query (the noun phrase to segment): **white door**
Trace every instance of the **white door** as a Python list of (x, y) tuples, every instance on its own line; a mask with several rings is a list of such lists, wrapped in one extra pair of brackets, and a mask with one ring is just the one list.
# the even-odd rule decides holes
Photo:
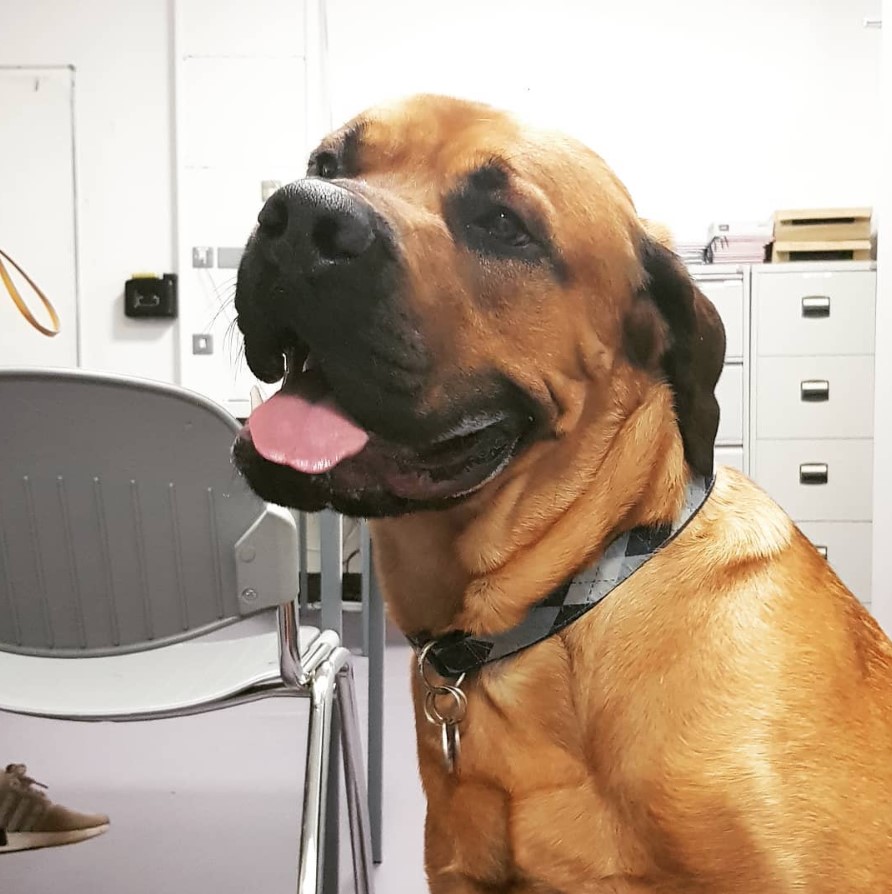
[(256, 381), (244, 363), (233, 303), (238, 259), (263, 204), (262, 181), (286, 182), (299, 178), (305, 169), (304, 60), (300, 57), (278, 59), (211, 57), (186, 57), (178, 68), (181, 127), (178, 131), (182, 164), (178, 176), (178, 226), (181, 246), (179, 287), (180, 291), (181, 384), (215, 400), (237, 416), (247, 415), (249, 390)]
[(264, 189), (277, 182), (286, 183), (303, 175), (310, 144), (308, 121), (311, 93), (323, 93), (308, 84), (308, 33), (316, 34), (309, 7), (303, 0), (254, 0), (250, 3), (220, 3), (216, 0), (176, 0), (176, 61), (180, 339), (180, 383), (213, 399), (239, 417), (249, 412), (248, 391), (256, 381), (244, 363), (232, 304), (238, 259), (263, 203)]
[[(28, 324), (0, 285), (0, 366), (40, 366), (77, 367), (77, 303), (75, 245), (75, 205), (73, 131), (73, 70), (69, 68), (0, 68), (0, 248), (15, 259), (54, 304), (61, 319), (61, 332), (54, 338), (44, 336)], [(25, 282), (6, 264), (36, 319), (48, 323), (46, 312)]]

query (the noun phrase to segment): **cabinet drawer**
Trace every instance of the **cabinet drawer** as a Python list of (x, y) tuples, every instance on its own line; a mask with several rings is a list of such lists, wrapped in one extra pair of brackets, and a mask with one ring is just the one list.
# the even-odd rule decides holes
[(831, 356), (813, 357), (762, 357), (757, 362), (756, 401), (756, 436), (762, 438), (869, 438), (873, 436), (874, 400), (874, 358), (869, 355), (846, 357)]
[(726, 335), (726, 358), (730, 360), (741, 360), (744, 354), (744, 289), (742, 281), (738, 279), (728, 279), (726, 280), (697, 280), (697, 286), (715, 306), (722, 320)]
[(719, 426), (716, 441), (720, 444), (743, 444), (743, 418), (744, 396), (743, 367), (739, 364), (729, 364), (724, 367), (715, 391), (720, 409)]
[(798, 525), (803, 533), (818, 547), (826, 550), (826, 558), (844, 583), (861, 602), (869, 604), (871, 600), (872, 562), (872, 524), (865, 522), (803, 522)]
[(727, 466), (742, 472), (744, 471), (744, 455), (742, 447), (722, 447), (720, 446), (715, 448), (714, 455), (714, 467)]
[(873, 442), (869, 440), (759, 440), (755, 442), (755, 479), (794, 519), (804, 521), (868, 521), (872, 519), (872, 482)]
[(874, 349), (875, 303), (875, 273), (870, 271), (837, 272), (755, 273), (753, 279), (757, 354), (761, 356), (771, 355), (850, 354), (872, 354)]

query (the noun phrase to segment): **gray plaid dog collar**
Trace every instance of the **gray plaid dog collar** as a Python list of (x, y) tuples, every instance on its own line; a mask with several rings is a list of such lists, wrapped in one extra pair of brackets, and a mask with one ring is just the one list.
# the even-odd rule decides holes
[(445, 678), (457, 678), (480, 669), (485, 665), (511, 656), (557, 633), (599, 604), (613, 591), (681, 532), (707, 499), (715, 478), (694, 477), (687, 487), (683, 507), (674, 522), (656, 526), (635, 528), (622, 534), (610, 544), (597, 562), (557, 588), (531, 608), (522, 622), (512, 629), (489, 637), (455, 631), (435, 639), (423, 634), (411, 635), (407, 638), (417, 651), (425, 648), (425, 657), (436, 672)]

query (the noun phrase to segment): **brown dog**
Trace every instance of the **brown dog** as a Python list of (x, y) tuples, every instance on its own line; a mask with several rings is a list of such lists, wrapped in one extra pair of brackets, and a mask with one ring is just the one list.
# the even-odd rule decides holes
[[(286, 376), (282, 391), (255, 413), (234, 451), (252, 487), (269, 500), (310, 510), (326, 506), (372, 518), (378, 565), (392, 616), (405, 633), (428, 639), (456, 630), (486, 636), (513, 629), (543, 597), (597, 559), (620, 532), (675, 519), (689, 478), (710, 475), (718, 412), (713, 390), (722, 365), (724, 338), (719, 318), (672, 254), (647, 235), (624, 188), (599, 157), (570, 139), (528, 129), (489, 107), (426, 96), (368, 112), (325, 140), (310, 160), (309, 176), (268, 200), (239, 272), (237, 307), (250, 367), (267, 382)], [(892, 645), (783, 512), (744, 477), (721, 468), (709, 497), (681, 533), (598, 605), (559, 633), (466, 679), (460, 760), (454, 773), (444, 760), (441, 730), (424, 717), (424, 688), (416, 677), (418, 750), (428, 805), (426, 858), (431, 890), (437, 894), (581, 894), (585, 892), (880, 892), (892, 889)]]

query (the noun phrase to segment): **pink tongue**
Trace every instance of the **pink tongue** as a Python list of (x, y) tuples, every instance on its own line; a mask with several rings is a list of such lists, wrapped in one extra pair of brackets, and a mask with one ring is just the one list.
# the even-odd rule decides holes
[(267, 460), (309, 474), (319, 474), (329, 470), (342, 461), (359, 453), (369, 441), (369, 435), (345, 415), (329, 394), (312, 399), (297, 393), (284, 393), (280, 391), (260, 406), (251, 414), (248, 424), (255, 449)]

